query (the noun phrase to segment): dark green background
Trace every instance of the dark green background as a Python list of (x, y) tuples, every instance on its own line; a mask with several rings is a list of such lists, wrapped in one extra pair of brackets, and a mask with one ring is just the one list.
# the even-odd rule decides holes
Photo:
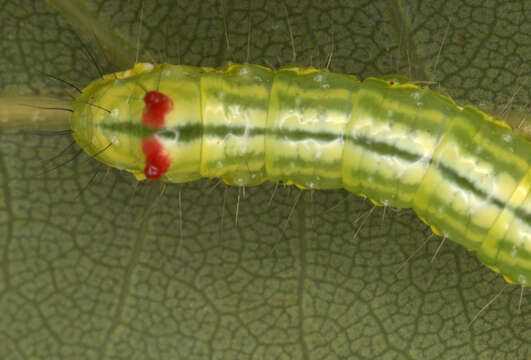
[[(433, 264), (429, 262), (441, 240), (433, 236), (397, 276), (397, 269), (432, 233), (410, 210), (372, 208), (372, 204), (344, 191), (306, 191), (280, 186), (270, 202), (275, 186), (268, 184), (240, 192), (238, 226), (234, 221), (239, 191), (212, 180), (183, 185), (137, 184), (130, 175), (108, 169), (84, 155), (55, 171), (43, 173), (43, 169), (73, 156), (77, 148), (68, 149), (56, 162), (46, 162), (71, 143), (71, 137), (27, 135), (0, 136), (0, 359), (301, 359), (372, 358), (403, 359), (527, 359), (531, 354), (531, 303), (525, 295), (521, 314), (517, 313), (520, 287), (510, 286), (459, 246), (446, 241)], [(298, 64), (324, 67), (333, 48), (331, 70), (365, 77), (399, 73), (416, 80), (433, 81), (432, 88), (450, 95), (462, 104), (471, 103), (497, 113), (529, 105), (531, 86), (531, 5), (529, 1), (288, 1), (189, 1), (145, 0), (140, 59), (216, 66), (227, 60), (241, 62), (246, 60), (249, 20), (251, 25), (250, 61), (271, 66), (286, 65), (293, 60), (286, 16), (291, 24)], [(68, 87), (42, 75), (41, 70), (83, 86), (99, 75), (81, 48), (77, 32), (106, 70), (122, 68), (109, 51), (111, 67), (102, 49), (123, 50), (127, 61), (134, 62), (141, 1), (86, 1), (88, 10), (80, 13), (108, 37), (94, 42), (94, 30), (38, 0), (0, 0), (0, 73), (2, 97), (14, 94), (67, 96)], [(502, 295), (469, 326), (476, 313), (504, 288)], [(182, 198), (182, 233), (179, 220), (179, 192)], [(228, 30), (230, 49), (226, 47), (224, 22)], [(113, 41), (111, 34), (130, 42)]]

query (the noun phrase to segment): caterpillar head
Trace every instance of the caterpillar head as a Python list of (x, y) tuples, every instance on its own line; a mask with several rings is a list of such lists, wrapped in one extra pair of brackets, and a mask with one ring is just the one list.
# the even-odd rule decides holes
[(75, 100), (73, 104), (72, 129), (75, 140), (88, 154), (113, 167), (131, 172), (140, 180), (146, 179), (162, 179), (175, 182), (191, 181), (199, 178), (199, 162), (201, 139), (201, 117), (199, 83), (201, 73), (209, 69), (164, 64), (158, 65), (139, 63), (130, 70), (105, 76), (89, 84)]

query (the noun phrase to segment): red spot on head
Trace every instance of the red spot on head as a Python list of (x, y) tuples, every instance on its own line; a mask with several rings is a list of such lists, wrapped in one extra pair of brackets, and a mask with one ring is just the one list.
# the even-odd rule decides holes
[(164, 125), (165, 115), (171, 111), (173, 107), (173, 102), (171, 98), (162, 93), (158, 91), (148, 91), (144, 97), (144, 101), (146, 105), (143, 112), (142, 121), (143, 124), (150, 128), (155, 129), (162, 127)]
[(390, 86), (393, 86), (394, 84), (393, 80), (392, 82), (391, 80), (389, 83)]
[(167, 171), (170, 166), (170, 161), (169, 157), (165, 153), (161, 144), (155, 136), (151, 136), (142, 140), (142, 150), (145, 156), (146, 160), (146, 165), (144, 171), (144, 173), (148, 179), (156, 180), (161, 178), (160, 177)]

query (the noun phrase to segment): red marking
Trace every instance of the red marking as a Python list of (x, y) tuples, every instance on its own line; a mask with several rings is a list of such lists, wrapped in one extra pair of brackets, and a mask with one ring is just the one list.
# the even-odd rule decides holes
[(146, 158), (146, 165), (144, 171), (144, 173), (148, 179), (152, 179), (154, 180), (159, 179), (167, 171), (170, 166), (170, 159), (165, 153), (161, 143), (154, 136), (150, 136), (150, 137), (142, 139), (142, 150)]
[(142, 119), (142, 123), (148, 127), (152, 129), (156, 129), (161, 128), (164, 124), (165, 119), (165, 115), (172, 110), (173, 106), (173, 102), (171, 98), (162, 93), (158, 91), (150, 91), (145, 94), (144, 101), (146, 105), (143, 111)]
[(395, 82), (391, 81), (389, 82), (390, 86), (393, 86), (395, 84), (393, 83)]
[[(170, 166), (170, 160), (168, 156), (165, 152), (162, 145), (155, 136), (150, 136), (142, 139), (142, 150), (146, 159), (146, 165), (144, 171), (146, 177), (153, 180), (160, 179), (166, 173)], [(146, 105), (143, 111), (142, 118), (142, 123), (151, 129), (158, 129), (164, 126), (165, 120), (165, 116), (173, 109), (173, 102), (170, 97), (158, 91), (148, 91), (144, 97), (144, 101)]]

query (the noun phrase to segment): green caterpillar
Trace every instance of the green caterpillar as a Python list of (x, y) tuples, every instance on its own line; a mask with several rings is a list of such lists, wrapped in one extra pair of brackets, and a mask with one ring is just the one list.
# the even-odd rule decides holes
[(130, 70), (105, 76), (87, 86), (73, 103), (72, 129), (75, 140), (88, 154), (113, 167), (132, 172), (139, 181), (147, 178), (178, 183), (193, 181), (203, 177), (220, 178), (229, 185), (252, 186), (268, 181), (292, 184), (304, 189), (344, 189), (370, 199), (377, 205), (411, 208), (438, 234), (457, 242), (474, 251), (484, 264), (503, 275), (508, 282), (529, 286), (531, 279), (531, 143), (515, 133), (505, 124), (470, 106), (460, 107), (453, 100), (434, 91), (392, 78), (358, 80), (355, 76), (322, 71), (312, 68), (289, 67), (275, 70), (256, 65), (228, 65), (219, 69), (163, 64), (138, 63)]

